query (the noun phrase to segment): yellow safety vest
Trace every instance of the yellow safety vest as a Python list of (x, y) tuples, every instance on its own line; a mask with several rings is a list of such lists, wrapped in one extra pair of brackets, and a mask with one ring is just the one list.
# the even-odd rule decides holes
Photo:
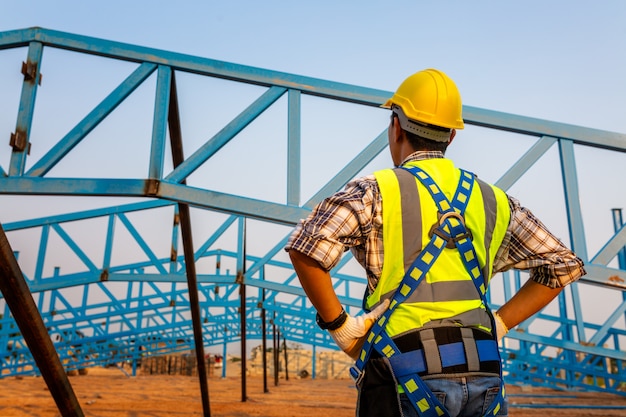
[[(366, 306), (371, 309), (384, 299), (391, 298), (413, 260), (430, 240), (431, 226), (438, 223), (437, 208), (427, 189), (408, 171), (401, 169), (385, 169), (374, 173), (381, 192), (382, 202), (384, 256), (381, 276), (374, 292), (367, 297)], [(391, 337), (426, 326), (454, 326), (473, 327), (491, 331), (491, 320), (456, 248), (446, 248), (427, 273), (425, 278), (408, 299), (395, 309), (384, 329)], [(472, 190), (465, 214), (465, 225), (472, 234), (472, 240), (485, 281), (486, 286), (492, 275), (494, 258), (504, 238), (511, 215), (507, 196), (501, 189), (478, 180)], [(461, 173), (449, 159), (437, 158), (408, 163), (407, 166), (417, 166), (422, 169), (433, 179), (449, 200), (453, 198)]]

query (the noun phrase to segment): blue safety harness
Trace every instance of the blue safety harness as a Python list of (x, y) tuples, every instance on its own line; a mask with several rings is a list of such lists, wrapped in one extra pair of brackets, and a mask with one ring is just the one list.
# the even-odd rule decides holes
[[(474, 175), (461, 169), (461, 177), (451, 203), (430, 176), (420, 168), (412, 166), (403, 168), (415, 176), (429, 191), (439, 210), (439, 222), (433, 226), (431, 239), (407, 270), (403, 279), (390, 302), (389, 308), (375, 323), (369, 333), (355, 365), (349, 371), (358, 384), (363, 376), (363, 369), (373, 349), (389, 360), (394, 375), (420, 416), (427, 417), (449, 417), (447, 411), (417, 374), (428, 370), (428, 358), (424, 353), (427, 347), (438, 349), (442, 367), (468, 363), (467, 344), (461, 342), (437, 346), (432, 329), (421, 330), (428, 335), (422, 338), (423, 349), (402, 353), (384, 329), (386, 324), (396, 307), (407, 299), (424, 278), (430, 268), (445, 248), (457, 248), (468, 272), (484, 304), (488, 309), (485, 297), (486, 285), (472, 241), (471, 234), (465, 227), (464, 216), (474, 183)], [(496, 340), (476, 340), (475, 344), (479, 361), (501, 360)], [(499, 365), (501, 385), (499, 392), (483, 417), (496, 416), (504, 404), (504, 386), (501, 367)], [(471, 329), (461, 328), (464, 337), (471, 338)], [(496, 328), (492, 317), (492, 329)]]

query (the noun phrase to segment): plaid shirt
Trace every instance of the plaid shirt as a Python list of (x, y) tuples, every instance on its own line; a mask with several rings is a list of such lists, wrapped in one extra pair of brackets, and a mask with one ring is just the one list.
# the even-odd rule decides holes
[[(351, 249), (356, 260), (365, 268), (370, 292), (375, 288), (381, 275), (384, 256), (382, 233), (382, 200), (378, 185), (373, 174), (352, 181), (346, 185), (345, 189), (327, 198), (315, 207), (307, 219), (300, 221), (290, 237), (285, 249), (294, 249), (316, 260), (328, 271), (339, 262), (344, 251)], [(530, 271), (530, 276), (534, 281), (552, 288), (563, 287), (577, 280), (586, 273), (582, 261), (557, 238), (527, 209), (521, 206), (518, 200), (508, 195), (511, 212), (511, 219), (503, 242), (496, 255), (494, 263), (493, 274), (513, 268)], [(444, 157), (441, 152), (415, 152), (402, 163), (427, 159)]]

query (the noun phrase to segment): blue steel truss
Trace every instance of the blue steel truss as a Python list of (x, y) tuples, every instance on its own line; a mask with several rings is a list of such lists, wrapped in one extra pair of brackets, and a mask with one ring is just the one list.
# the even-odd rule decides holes
[[(226, 351), (245, 333), (248, 340), (262, 339), (261, 314), (266, 313), (270, 338), (274, 326), (291, 342), (317, 348), (336, 349), (329, 337), (314, 325), (314, 311), (305, 298), (283, 249), (291, 228), (323, 198), (375, 163), (378, 156), (386, 152), (386, 131), (371, 133), (359, 152), (348, 156), (334, 168), (328, 160), (316, 165), (315, 172), (330, 171), (332, 176), (305, 194), (303, 123), (309, 99), (341, 104), (341, 112), (349, 115), (348, 106), (375, 112), (389, 92), (44, 29), (34, 28), (0, 33), (0, 51), (24, 50), (23, 77), (14, 132), (4, 132), (11, 146), (9, 165), (0, 163), (0, 204), (11, 204), (14, 211), (32, 208), (34, 195), (43, 207), (50, 196), (67, 196), (71, 208), (78, 197), (116, 197), (114, 204), (9, 222), (0, 218), (63, 363), (69, 369), (131, 361), (134, 367), (147, 355), (187, 351), (194, 346), (184, 259), (181, 250), (177, 203), (187, 203), (193, 208), (195, 257), (205, 347)], [(619, 216), (614, 219), (614, 230), (604, 234), (593, 253), (585, 232), (598, 230), (607, 212), (584, 217), (585, 201), (581, 196), (577, 156), (599, 151), (622, 156), (626, 151), (626, 135), (464, 106), (466, 125), (512, 138), (511, 146), (524, 141), (530, 144), (493, 182), (506, 190), (516, 187), (545, 158), (555, 157), (558, 189), (548, 195), (562, 201), (569, 243), (585, 261), (588, 275), (565, 291), (554, 304), (510, 333), (503, 346), (507, 383), (626, 393), (625, 258), (626, 230)], [(32, 129), (38, 118), (63, 118), (65, 112), (53, 107), (50, 114), (38, 114), (37, 93), (56, 79), (42, 78), (44, 49), (80, 57), (93, 56), (126, 64), (127, 75), (62, 136), (38, 135), (37, 142)], [(226, 82), (235, 89), (244, 84), (256, 88), (246, 105), (222, 120), (218, 129), (200, 133), (206, 136), (176, 168), (168, 164), (168, 141), (172, 133), (167, 116), (173, 108), (180, 111), (177, 80), (187, 75)], [(100, 176), (85, 176), (71, 169), (77, 160), (70, 158), (111, 115), (147, 83), (151, 83), (149, 142), (139, 153), (130, 147), (110, 149), (116, 155), (138, 154), (137, 160), (148, 161), (142, 174), (134, 176), (119, 175), (120, 166), (106, 165)], [(281, 122), (262, 129), (262, 137), (285, 137), (286, 151), (277, 153), (261, 170), (284, 163), (284, 179), (261, 182), (266, 191), (284, 190), (284, 196), (261, 198), (258, 193), (223, 190), (225, 181), (249, 182), (266, 173), (245, 168), (262, 162), (267, 156), (240, 152), (228, 165), (219, 156), (276, 106), (282, 106)], [(0, 376), (37, 373), (37, 369), (2, 298), (3, 315), (0, 321)], [(333, 282), (342, 302), (357, 314), (366, 280), (348, 254), (332, 272)], [(496, 278), (488, 296), (495, 308), (511, 297), (527, 277), (523, 272), (507, 272)], [(240, 284), (245, 284), (245, 329), (241, 328)], [(217, 174), (202, 182), (197, 174), (217, 163)], [(474, 154), (480, 165), (491, 164), (490, 155)], [(129, 132), (123, 142), (132, 144), (136, 134)], [(267, 150), (279, 149), (276, 141), (268, 142)], [(130, 202), (119, 203), (119, 197), (131, 197)], [(60, 169), (68, 159), (70, 170)]]

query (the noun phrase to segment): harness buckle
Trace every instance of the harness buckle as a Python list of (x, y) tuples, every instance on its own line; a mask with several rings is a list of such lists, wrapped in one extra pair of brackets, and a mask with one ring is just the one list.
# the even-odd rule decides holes
[(363, 379), (364, 378), (365, 370), (359, 370), (356, 366), (352, 366), (349, 371), (350, 375), (354, 382), (356, 386), (359, 386)]
[[(438, 221), (434, 224), (432, 226), (429, 232), (429, 236), (431, 239), (433, 235), (437, 235), (446, 242), (446, 248), (451, 249), (455, 248), (458, 241), (465, 239), (473, 240), (473, 236), (470, 230), (466, 228), (465, 222), (463, 216), (459, 213), (453, 210), (442, 213), (438, 212)], [(449, 233), (444, 231), (442, 227), (445, 221), (450, 218), (454, 218), (458, 220), (465, 232), (452, 237)]]

